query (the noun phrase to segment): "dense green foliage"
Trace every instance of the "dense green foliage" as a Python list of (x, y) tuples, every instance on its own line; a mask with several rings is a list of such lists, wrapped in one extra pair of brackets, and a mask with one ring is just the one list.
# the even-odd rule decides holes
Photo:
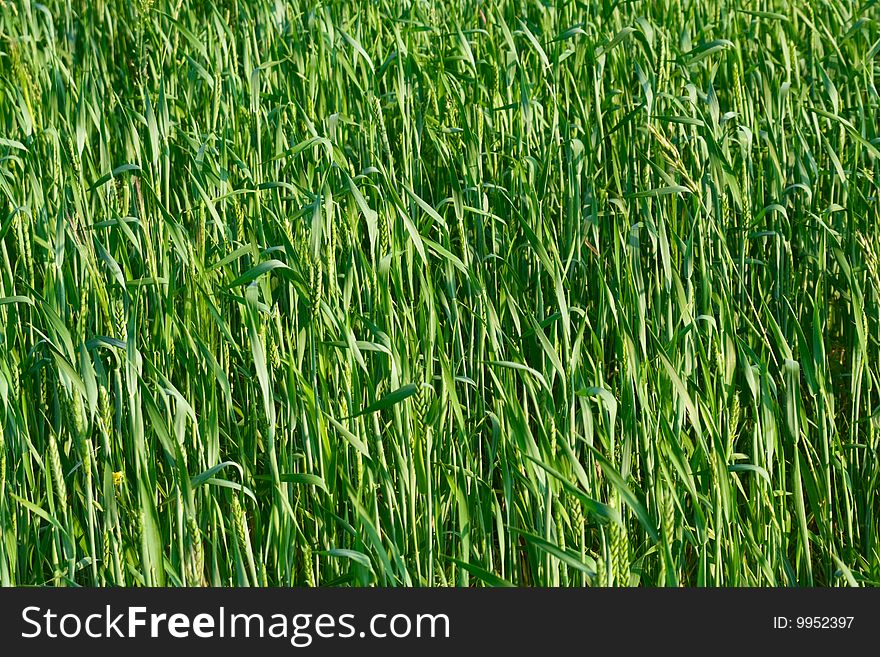
[(428, 2), (84, 0), (0, 0), (0, 574), (1, 584), (170, 585), (853, 585), (880, 582), (878, 439), (880, 435), (880, 229), (878, 223), (880, 16), (876, 0), (714, 0)]

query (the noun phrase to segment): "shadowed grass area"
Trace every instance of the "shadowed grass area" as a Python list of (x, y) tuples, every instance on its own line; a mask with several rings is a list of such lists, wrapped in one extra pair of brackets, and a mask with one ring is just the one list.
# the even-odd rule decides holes
[(0, 0), (0, 582), (4, 585), (253, 585), (828, 586), (880, 584), (878, 444), (880, 433), (880, 151), (878, 96), (880, 8), (875, 0), (667, 0), (538, 2), (223, 0), (219, 2)]

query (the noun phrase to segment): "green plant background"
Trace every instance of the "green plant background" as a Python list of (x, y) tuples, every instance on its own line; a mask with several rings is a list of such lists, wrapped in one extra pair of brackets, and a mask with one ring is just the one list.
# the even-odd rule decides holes
[(97, 0), (0, 1), (0, 580), (5, 585), (856, 585), (880, 583), (878, 476), (880, 290), (878, 207), (878, 10), (876, 0), (393, 2)]

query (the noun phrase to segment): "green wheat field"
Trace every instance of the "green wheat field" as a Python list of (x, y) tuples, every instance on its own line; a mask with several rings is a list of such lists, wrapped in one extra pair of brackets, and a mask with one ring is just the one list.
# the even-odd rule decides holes
[(0, 0), (0, 583), (7, 586), (860, 586), (880, 584), (880, 212), (880, 7), (877, 0), (359, 0), (88, 0)]

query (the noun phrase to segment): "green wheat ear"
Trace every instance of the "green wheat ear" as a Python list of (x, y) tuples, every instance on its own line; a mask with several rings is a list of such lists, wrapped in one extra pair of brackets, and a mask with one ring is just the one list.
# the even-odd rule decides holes
[(190, 585), (200, 586), (204, 584), (204, 551), (203, 547), (202, 534), (195, 517), (189, 516), (187, 519), (187, 535), (189, 546), (189, 550), (187, 555), (186, 572), (187, 583)]
[(115, 336), (120, 340), (125, 341), (127, 338), (127, 324), (125, 306), (121, 299), (115, 299), (113, 305), (113, 315)]
[(67, 489), (65, 481), (58, 447), (54, 431), (50, 431), (48, 444), (49, 452), (49, 465), (52, 479), (55, 491), (55, 498), (62, 515), (66, 515), (68, 502), (67, 495)]
[(628, 538), (624, 528), (614, 521), (610, 526), (610, 552), (613, 572), (612, 579), (615, 586), (628, 586), (630, 572), (629, 551)]

